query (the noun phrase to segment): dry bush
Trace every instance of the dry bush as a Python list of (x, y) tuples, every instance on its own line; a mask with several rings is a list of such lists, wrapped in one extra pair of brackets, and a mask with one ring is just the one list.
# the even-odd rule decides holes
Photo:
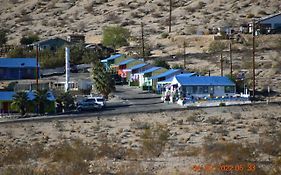
[(205, 118), (202, 114), (202, 112), (198, 111), (196, 111), (194, 112), (187, 117), (186, 121), (189, 122), (193, 123), (196, 122), (202, 122)]
[(216, 116), (211, 116), (205, 121), (214, 125), (220, 125), (225, 123), (225, 120), (223, 118)]
[(124, 174), (133, 175), (151, 175), (155, 174), (154, 172), (149, 169), (144, 167), (144, 166), (139, 163), (141, 162), (131, 162), (127, 163), (124, 163), (118, 166), (117, 170), (116, 175), (126, 175)]
[(174, 156), (183, 157), (195, 157), (199, 156), (201, 152), (201, 148), (200, 148), (193, 146), (187, 146), (183, 147), (180, 147), (176, 152), (174, 155)]
[(151, 124), (147, 122), (137, 121), (139, 120), (134, 120), (130, 125), (131, 128), (136, 129), (150, 129), (151, 128)]
[(148, 157), (159, 157), (164, 150), (165, 148), (165, 146), (168, 141), (169, 133), (169, 129), (168, 131), (167, 126), (157, 124), (157, 125), (152, 128), (147, 129), (142, 133), (141, 138), (142, 149), (141, 152), (143, 156)]

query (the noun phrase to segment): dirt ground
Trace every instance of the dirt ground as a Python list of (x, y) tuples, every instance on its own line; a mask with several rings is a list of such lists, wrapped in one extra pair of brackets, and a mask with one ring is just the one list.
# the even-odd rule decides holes
[[(240, 153), (238, 149), (239, 145), (252, 145), (251, 150), (251, 154), (255, 150), (259, 150), (265, 138), (269, 139), (272, 134), (280, 133), (281, 113), (280, 105), (269, 105), (225, 107), (200, 109), (176, 112), (146, 113), (109, 116), (105, 116), (100, 118), (92, 117), (79, 119), (57, 120), (49, 122), (35, 122), (4, 124), (0, 124), (0, 136), (1, 154), (4, 155), (9, 146), (22, 145), (33, 145), (36, 143), (42, 143), (46, 149), (54, 147), (61, 143), (66, 141), (79, 140), (90, 145), (98, 145), (106, 140), (107, 144), (112, 144), (117, 150), (124, 149), (134, 151), (142, 150), (139, 155), (131, 156), (125, 156), (125, 158), (114, 158), (107, 156), (100, 158), (95, 157), (90, 163), (90, 167), (94, 166), (99, 160), (98, 167), (104, 167), (111, 173), (115, 174), (117, 167), (134, 162), (145, 168), (138, 171), (148, 171), (153, 174), (201, 174), (202, 171), (192, 169), (198, 165), (204, 166), (213, 159), (212, 154), (207, 152), (206, 145), (213, 143), (225, 144), (229, 143), (234, 144), (239, 144), (234, 152), (238, 154)], [(148, 146), (144, 144), (153, 144), (153, 140), (150, 142), (144, 142), (144, 133), (150, 129), (150, 132), (156, 133), (164, 128), (168, 132), (168, 136), (163, 148), (156, 157), (151, 150), (156, 149), (151, 145)], [(255, 165), (257, 169), (261, 169), (267, 172), (273, 164), (274, 160), (280, 158), (277, 153), (275, 156), (270, 155), (269, 151), (264, 151), (255, 158)], [(244, 160), (240, 159), (235, 163), (250, 163), (251, 160), (247, 158)], [(274, 142), (270, 142), (272, 151), (281, 151), (278, 147), (274, 147)], [(0, 169), (9, 166), (4, 163), (0, 163)], [(231, 149), (226, 149), (229, 151), (220, 153), (227, 155)], [(40, 163), (34, 164), (31, 165), (39, 167)], [(251, 174), (263, 174), (254, 171)], [(217, 165), (216, 161), (213, 161), (213, 166)], [(269, 164), (264, 164), (261, 162), (272, 162)], [(26, 164), (32, 164), (28, 160)], [(151, 129), (156, 127), (156, 131)], [(142, 156), (147, 154), (151, 153), (147, 156)]]

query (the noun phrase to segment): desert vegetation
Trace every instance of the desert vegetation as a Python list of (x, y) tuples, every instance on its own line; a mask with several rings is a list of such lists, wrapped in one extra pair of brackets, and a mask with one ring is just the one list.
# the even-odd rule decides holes
[(83, 175), (92, 174), (168, 174), (225, 174), (229, 173), (236, 174), (265, 174), (276, 175), (280, 174), (280, 148), (281, 138), (280, 121), (281, 112), (278, 105), (274, 106), (259, 105), (261, 106), (225, 107), (213, 109), (195, 110), (176, 112), (170, 112), (139, 114), (129, 114), (121, 116), (106, 116), (98, 118), (91, 117), (80, 119), (58, 120), (46, 122), (37, 122), (6, 124), (1, 124), (0, 135), (1, 139), (0, 146), (0, 175), (6, 175), (10, 174), (19, 175), (36, 174), (40, 175), (47, 174), (53, 175), (65, 174), (74, 175), (79, 174)]

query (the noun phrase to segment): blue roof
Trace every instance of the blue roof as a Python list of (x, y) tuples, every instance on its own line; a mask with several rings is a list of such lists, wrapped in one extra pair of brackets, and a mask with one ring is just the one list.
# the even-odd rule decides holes
[(0, 101), (11, 101), (13, 99), (13, 95), (16, 93), (12, 91), (0, 91)]
[(189, 86), (196, 85), (206, 85), (223, 86), (235, 86), (235, 83), (230, 80), (230, 79), (226, 77), (216, 76), (189, 76), (191, 77), (182, 76), (183, 74), (176, 76), (177, 79), (180, 84), (183, 85)]
[(156, 79), (168, 76), (173, 74), (177, 72), (180, 72), (182, 70), (180, 69), (169, 69), (171, 70), (167, 70), (167, 71), (155, 76), (149, 78), (152, 79)]
[(136, 60), (132, 58), (130, 59), (121, 61), (119, 64), (116, 64), (120, 66), (121, 65), (125, 65), (134, 61)]
[(139, 64), (129, 68), (129, 69), (133, 70), (141, 68), (147, 65), (146, 63), (141, 63), (143, 64)]
[(115, 54), (117, 55), (112, 55), (109, 57), (103, 60), (100, 61), (102, 62), (106, 62), (112, 60), (114, 60), (124, 55), (120, 54)]
[(151, 68), (146, 70), (142, 72), (140, 72), (140, 74), (144, 74), (153, 72), (159, 69), (161, 69), (161, 67), (153, 67)]
[(190, 77), (198, 74), (194, 73), (182, 73), (184, 74), (179, 74), (169, 78), (163, 81), (157, 82), (160, 83), (171, 83), (175, 76), (176, 77)]
[[(12, 91), (0, 91), (0, 101), (11, 101), (13, 100), (13, 96), (17, 93), (16, 92)], [(29, 91), (27, 92), (28, 97), (30, 100), (34, 100), (35, 99), (35, 95), (33, 91)], [(55, 98), (52, 92), (49, 91), (48, 93), (49, 95), (48, 100), (53, 101), (55, 101)]]
[(0, 58), (0, 67), (12, 68), (27, 67), (36, 67), (36, 58)]

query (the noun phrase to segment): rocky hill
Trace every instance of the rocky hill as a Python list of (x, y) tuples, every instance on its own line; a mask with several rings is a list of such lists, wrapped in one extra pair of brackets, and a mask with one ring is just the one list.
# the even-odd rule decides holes
[[(139, 35), (140, 31), (140, 22), (144, 21), (146, 35), (149, 35), (150, 40), (153, 41), (163, 33), (168, 31), (169, 4), (170, 0), (0, 0), (1, 5), (0, 12), (1, 27), (10, 29), (10, 43), (17, 43), (20, 37), (29, 32), (34, 32), (38, 34), (43, 38), (56, 35), (64, 35), (75, 32), (84, 33), (88, 36), (101, 35), (102, 27), (106, 25), (117, 24), (124, 26), (130, 29), (135, 36)], [(205, 31), (209, 28), (230, 25), (236, 26), (251, 19), (254, 16), (258, 17), (278, 12), (281, 7), (281, 1), (275, 0), (245, 0), (241, 1), (233, 0), (172, 0), (173, 4), (172, 13), (173, 26), (172, 27), (172, 34), (177, 35), (193, 34), (199, 31)]]

